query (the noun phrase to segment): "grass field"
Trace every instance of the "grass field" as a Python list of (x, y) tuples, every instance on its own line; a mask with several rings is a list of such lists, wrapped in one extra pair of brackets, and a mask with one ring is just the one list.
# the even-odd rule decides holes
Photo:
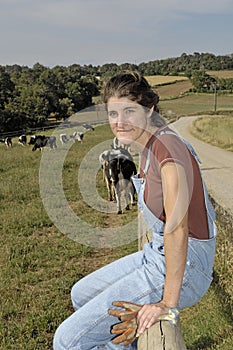
[(153, 76), (145, 76), (145, 77), (149, 83), (152, 87), (154, 86), (168, 84), (181, 81), (185, 81), (189, 80), (187, 77), (183, 76), (169, 76), (155, 75)]
[(192, 84), (189, 79), (184, 81), (179, 81), (174, 84), (170, 84), (161, 86), (158, 86), (154, 89), (158, 94), (161, 100), (174, 97), (179, 97), (179, 96), (184, 94), (188, 92), (192, 88)]
[[(192, 94), (179, 98), (173, 99), (160, 101), (159, 105), (161, 113), (166, 116), (170, 117), (175, 116), (177, 117), (182, 116), (204, 114), (214, 112), (214, 96), (211, 94)], [(233, 95), (218, 95), (217, 98), (217, 112), (229, 111), (233, 112)]]
[[(151, 86), (153, 86), (169, 84), (177, 82), (189, 81), (189, 78), (184, 76), (166, 76), (157, 75), (153, 76), (145, 76)], [(233, 78), (233, 70), (222, 70), (220, 71), (206, 71), (206, 73), (214, 77), (228, 79)]]
[[(72, 311), (70, 299), (70, 289), (76, 281), (92, 271), (120, 257), (137, 250), (137, 239), (125, 245), (114, 248), (96, 248), (89, 245), (83, 245), (70, 239), (56, 228), (44, 209), (39, 186), (39, 172), (42, 156), (40, 152), (32, 152), (30, 147), (20, 147), (14, 140), (13, 149), (6, 149), (1, 143), (0, 152), (1, 161), (0, 170), (0, 225), (1, 229), (0, 262), (1, 267), (0, 280), (1, 303), (0, 308), (1, 321), (0, 326), (0, 350), (47, 350), (52, 349), (52, 339), (56, 328)], [(186, 343), (189, 350), (210, 349), (232, 350), (233, 333), (232, 324), (232, 281), (233, 256), (232, 245), (232, 219), (221, 208), (217, 207), (217, 221), (219, 232), (214, 281), (208, 293), (196, 306), (182, 312), (182, 326)], [(92, 148), (103, 141), (111, 139), (112, 135), (108, 126), (104, 125), (96, 128), (94, 132), (88, 132), (85, 136), (83, 144), (77, 143), (70, 148), (65, 159), (62, 175), (62, 181), (64, 192), (68, 202), (76, 214), (94, 226), (105, 227), (109, 225), (122, 226), (138, 216), (136, 206), (122, 215), (102, 213), (91, 208), (83, 199), (79, 191), (77, 176), (80, 163)], [(97, 192), (105, 199), (107, 195), (100, 170), (97, 174)], [(61, 152), (61, 144), (55, 152)]]
[(198, 138), (202, 140), (211, 144), (233, 152), (233, 116), (212, 117), (208, 116), (204, 116), (195, 120), (194, 124), (191, 130), (193, 135)]
[(215, 77), (222, 78), (226, 79), (233, 78), (233, 70), (222, 70), (220, 71), (207, 71), (206, 73), (210, 75)]

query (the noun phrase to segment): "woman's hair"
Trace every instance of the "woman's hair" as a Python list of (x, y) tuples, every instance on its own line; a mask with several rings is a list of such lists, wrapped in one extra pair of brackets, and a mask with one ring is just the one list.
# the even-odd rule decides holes
[(116, 98), (126, 97), (131, 100), (149, 109), (154, 107), (154, 111), (151, 117), (151, 123), (156, 126), (160, 127), (166, 124), (165, 120), (160, 116), (158, 107), (159, 97), (152, 89), (146, 79), (137, 72), (123, 71), (110, 78), (106, 84), (103, 91), (103, 102), (107, 104), (110, 97), (118, 97)]

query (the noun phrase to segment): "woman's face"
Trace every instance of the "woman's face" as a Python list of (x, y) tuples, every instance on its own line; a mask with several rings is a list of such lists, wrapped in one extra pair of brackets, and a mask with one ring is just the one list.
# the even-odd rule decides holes
[(119, 140), (121, 143), (128, 144), (134, 142), (145, 145), (148, 140), (148, 133), (149, 117), (151, 116), (152, 110), (148, 110), (139, 104), (125, 97), (120, 98), (114, 97), (110, 97), (108, 101), (107, 106), (108, 115), (110, 126), (114, 134)]

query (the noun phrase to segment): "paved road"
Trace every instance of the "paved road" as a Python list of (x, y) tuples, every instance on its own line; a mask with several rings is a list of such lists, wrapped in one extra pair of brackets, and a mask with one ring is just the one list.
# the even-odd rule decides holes
[(209, 192), (216, 202), (225, 209), (233, 215), (233, 152), (226, 151), (214, 146), (212, 146), (193, 137), (189, 132), (189, 127), (191, 124), (197, 117), (182, 117), (177, 121), (173, 124), (172, 128), (177, 131), (180, 135), (190, 142), (196, 151), (202, 162), (201, 166), (203, 175)]

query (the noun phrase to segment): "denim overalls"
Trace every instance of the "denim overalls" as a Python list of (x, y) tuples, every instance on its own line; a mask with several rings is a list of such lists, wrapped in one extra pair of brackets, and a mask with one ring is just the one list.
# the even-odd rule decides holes
[[(85, 350), (136, 349), (136, 341), (127, 347), (121, 344), (117, 345), (112, 343), (113, 336), (110, 332), (111, 326), (119, 322), (115, 317), (108, 315), (108, 309), (113, 308), (112, 301), (123, 300), (141, 304), (157, 303), (162, 299), (166, 270), (163, 246), (163, 237), (164, 223), (154, 216), (144, 203), (145, 178), (140, 178), (136, 175), (133, 179), (134, 184), (138, 194), (138, 205), (148, 226), (152, 230), (153, 236), (152, 242), (146, 243), (143, 250), (126, 256), (99, 269), (79, 280), (72, 288), (71, 297), (75, 312), (60, 325), (55, 334), (54, 341), (54, 350)], [(207, 291), (212, 280), (212, 273), (215, 253), (216, 233), (214, 221), (214, 212), (209, 201), (205, 186), (204, 188), (210, 236), (210, 240), (200, 240), (189, 238), (187, 260), (180, 297), (179, 307), (184, 308), (194, 305)], [(147, 173), (150, 163), (150, 151), (148, 155), (144, 172)], [(182, 140), (188, 147), (196, 159), (197, 157), (193, 149), (186, 141)]]

